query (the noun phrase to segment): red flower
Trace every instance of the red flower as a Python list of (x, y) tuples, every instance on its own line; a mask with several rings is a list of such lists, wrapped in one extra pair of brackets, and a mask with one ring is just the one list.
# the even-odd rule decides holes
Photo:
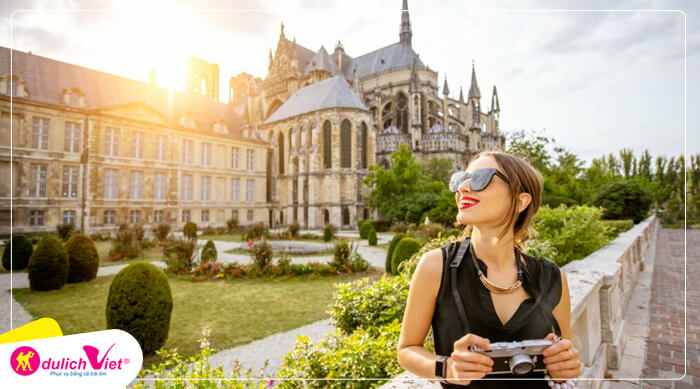
[(250, 239), (249, 238), (248, 243), (249, 248), (251, 248), (252, 247), (254, 243), (252, 239)]

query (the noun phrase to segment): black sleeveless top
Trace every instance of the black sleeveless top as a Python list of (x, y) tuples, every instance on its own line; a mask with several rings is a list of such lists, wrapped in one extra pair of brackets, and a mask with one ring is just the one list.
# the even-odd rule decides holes
[[(560, 269), (554, 262), (520, 253), (527, 264), (523, 268), (522, 286), (531, 297), (524, 300), (504, 326), (495, 311), (490, 292), (480, 281), (468, 249), (457, 271), (457, 287), (466, 312), (471, 333), (489, 339), (490, 343), (531, 339), (544, 339), (551, 331), (561, 335), (553, 325), (554, 317), (551, 313), (560, 300), (562, 287)], [(432, 322), (435, 349), (436, 355), (449, 356), (453, 351), (454, 342), (463, 337), (461, 323), (455, 300), (452, 294), (449, 265), (461, 244), (467, 244), (470, 238), (466, 238), (463, 242), (457, 241), (441, 248), (443, 259), (443, 268), (440, 288), (437, 296)], [(544, 378), (544, 372), (534, 372), (524, 376), (516, 376), (509, 374), (486, 375), (484, 379), (471, 381), (468, 386), (441, 383), (443, 388), (528, 388), (549, 389), (546, 380), (523, 380), (518, 378)], [(478, 264), (485, 276), (489, 276), (484, 262), (476, 258)], [(535, 299), (541, 292), (540, 307), (536, 306)]]

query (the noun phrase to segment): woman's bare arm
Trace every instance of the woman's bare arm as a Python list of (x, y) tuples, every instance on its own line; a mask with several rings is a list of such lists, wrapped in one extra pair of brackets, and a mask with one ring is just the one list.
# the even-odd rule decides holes
[(410, 284), (406, 308), (404, 313), (400, 335), (397, 348), (399, 364), (405, 369), (421, 377), (428, 378), (435, 378), (435, 362), (439, 357), (423, 347), (426, 336), (430, 327), (441, 280), (443, 263), (441, 249), (436, 249), (425, 253), (421, 258), (414, 273)]
[(553, 310), (553, 314), (558, 323), (562, 333), (562, 337), (567, 339), (572, 340), (572, 331), (570, 323), (571, 303), (567, 279), (564, 271), (560, 269), (562, 280), (562, 294), (559, 303)]

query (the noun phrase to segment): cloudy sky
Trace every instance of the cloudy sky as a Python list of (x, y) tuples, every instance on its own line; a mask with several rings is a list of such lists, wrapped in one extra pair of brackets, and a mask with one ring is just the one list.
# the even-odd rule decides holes
[[(489, 106), (492, 87), (497, 85), (501, 106), (501, 129), (506, 132), (519, 129), (534, 130), (555, 138), (557, 144), (577, 154), (585, 161), (629, 146), (638, 154), (647, 148), (652, 155), (674, 156), (700, 152), (700, 7), (699, 1), (616, 1), (611, 3), (591, 1), (471, 1), (409, 1), (414, 47), (425, 64), (438, 71), (440, 86), (446, 74), (452, 96), (458, 96), (460, 86), (468, 90), (472, 59), (475, 63), (484, 108)], [(221, 95), (225, 96), (229, 77), (244, 71), (264, 78), (268, 62), (268, 50), (274, 49), (283, 21), (286, 36), (315, 51), (323, 45), (331, 52), (340, 39), (348, 55), (357, 56), (398, 41), (401, 0), (312, 1), (308, 0), (201, 1), (195, 2), (173, 1), (57, 1), (4, 1), (0, 7), (0, 45), (144, 81), (148, 79), (149, 69), (156, 68), (160, 84), (173, 88), (182, 88), (185, 62), (194, 55), (221, 66)]]

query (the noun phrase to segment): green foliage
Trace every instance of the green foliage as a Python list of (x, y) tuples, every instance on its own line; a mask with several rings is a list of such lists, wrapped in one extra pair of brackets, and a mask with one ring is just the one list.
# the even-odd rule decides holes
[(391, 265), (393, 252), (395, 248), (399, 241), (407, 236), (406, 234), (402, 233), (396, 233), (392, 239), (389, 244), (385, 261), (385, 268), (386, 272), (393, 274)]
[(58, 224), (56, 227), (56, 231), (57, 235), (62, 241), (66, 241), (72, 234), (75, 228), (74, 224), (73, 223), (69, 223), (67, 224)]
[(551, 258), (557, 265), (562, 266), (573, 260), (584, 258), (608, 243), (604, 225), (601, 220), (602, 209), (586, 206), (567, 207), (563, 205), (553, 209), (545, 205), (540, 208), (533, 221), (533, 228), (539, 233), (538, 240), (546, 240), (550, 242), (558, 254), (555, 258)]
[(364, 278), (350, 282), (339, 284), (335, 292), (333, 300), (327, 312), (331, 317), (334, 325), (348, 335), (359, 328), (367, 329), (373, 325), (382, 326), (390, 323), (396, 319), (402, 319), (408, 294), (409, 284), (406, 280), (400, 277), (388, 277), (385, 273), (380, 280), (371, 283), (368, 278)]
[(617, 235), (630, 229), (634, 226), (633, 220), (629, 219), (623, 220), (602, 220), (602, 224), (604, 225), (605, 229), (606, 236), (611, 239), (614, 239)]
[(218, 256), (216, 247), (212, 240), (208, 240), (203, 247), (201, 252), (200, 259), (201, 263), (210, 262), (216, 262)]
[(415, 232), (415, 236), (422, 239), (424, 241), (431, 240), (440, 236), (445, 235), (445, 229), (443, 225), (433, 222), (429, 222), (427, 225), (423, 223), (419, 224), (417, 229)]
[(238, 220), (231, 218), (233, 219), (229, 219), (226, 223), (226, 230), (228, 234), (236, 233), (239, 229), (240, 228)]
[(131, 227), (133, 234), (135, 240), (139, 246), (144, 242), (145, 232), (145, 231), (144, 227), (140, 224), (133, 224)]
[(251, 239), (255, 240), (260, 238), (269, 236), (269, 230), (265, 224), (261, 222), (258, 222), (248, 227), (248, 229), (245, 235), (245, 240)]
[(386, 232), (390, 230), (392, 223), (388, 220), (367, 219), (362, 221), (358, 222), (358, 229), (362, 227), (363, 224), (369, 224), (374, 228), (376, 232)]
[(324, 227), (323, 232), (323, 240), (326, 242), (328, 242), (332, 240), (334, 235), (334, 232), (332, 226), (329, 224), (328, 224)]
[(169, 233), (170, 235), (171, 228), (170, 224), (166, 223), (161, 223), (159, 224), (153, 228), (153, 233), (155, 237), (159, 242), (163, 242), (167, 240)]
[(253, 244), (250, 248), (250, 254), (252, 258), (254, 264), (257, 269), (261, 271), (265, 271), (272, 263), (273, 256), (273, 252), (271, 246), (267, 243), (266, 239), (261, 240), (263, 241)]
[[(396, 376), (403, 370), (398, 363), (397, 350), (398, 338), (401, 326), (399, 319), (381, 328), (373, 326), (366, 330), (361, 328), (348, 335), (339, 330), (328, 334), (319, 342), (314, 345), (307, 336), (298, 336), (294, 347), (284, 358), (282, 368), (276, 375), (283, 379), (279, 386), (283, 388), (375, 388), (389, 381), (385, 378)], [(358, 377), (367, 378), (374, 378), (378, 380), (290, 380), (290, 378), (321, 379), (345, 378), (349, 379)]]
[(368, 245), (371, 246), (376, 246), (377, 244), (377, 235), (374, 229), (370, 229), (368, 236)]
[(136, 234), (134, 230), (125, 226), (124, 228), (120, 228), (117, 233), (112, 247), (109, 253), (109, 259), (112, 261), (117, 261), (126, 258), (135, 258), (139, 256), (141, 248), (137, 239), (136, 238)]
[(543, 173), (547, 171), (551, 162), (551, 158), (546, 150), (549, 144), (555, 142), (555, 138), (550, 138), (541, 133), (533, 131), (528, 133), (524, 130), (519, 130), (508, 134), (506, 150), (507, 152), (521, 157), (526, 160), (534, 167), (538, 170)]
[(549, 240), (539, 239), (530, 239), (526, 242), (527, 250), (525, 250), (525, 254), (536, 257), (553, 261), (559, 256), (556, 249)]
[(421, 246), (415, 239), (408, 237), (401, 239), (396, 246), (392, 254), (392, 274), (397, 275), (399, 271), (399, 264), (404, 261), (408, 259), (415, 253), (419, 251)]
[(172, 237), (163, 244), (162, 249), (166, 264), (166, 271), (178, 274), (186, 274), (190, 273), (197, 263), (197, 249), (196, 240), (192, 239), (176, 237)]
[(349, 265), (351, 257), (351, 253), (353, 252), (355, 248), (350, 246), (346, 240), (342, 240), (335, 243), (333, 247), (333, 260), (332, 265), (336, 265), (341, 268)]
[(90, 237), (83, 234), (75, 234), (65, 244), (65, 248), (69, 258), (69, 271), (67, 281), (69, 283), (77, 283), (91, 280), (96, 277), (99, 266), (99, 255), (95, 244)]
[(294, 222), (289, 225), (288, 230), (289, 234), (292, 238), (297, 237), (298, 233), (300, 229), (300, 225), (296, 222)]
[(429, 241), (422, 246), (419, 251), (414, 254), (407, 260), (403, 262), (399, 269), (399, 276), (407, 281), (411, 279), (419, 261), (424, 254), (431, 250), (440, 248), (456, 241), (456, 237), (452, 236), (447, 237), (441, 236), (440, 238), (436, 238)]
[(443, 158), (433, 157), (421, 165), (421, 173), (430, 181), (435, 181), (442, 182), (445, 187), (448, 187), (450, 178), (455, 169), (453, 160), (449, 158)]
[(186, 238), (191, 239), (196, 239), (197, 237), (197, 227), (196, 223), (190, 221), (186, 223), (183, 227), (183, 234)]
[(407, 232), (416, 228), (416, 224), (414, 223), (410, 223), (402, 221), (398, 221), (391, 226), (391, 231), (397, 233), (407, 233)]
[(367, 239), (370, 230), (373, 229), (373, 225), (370, 223), (365, 222), (360, 226), (359, 230), (359, 234), (361, 239)]
[(33, 246), (27, 237), (23, 235), (13, 235), (6, 245), (3, 252), (2, 263), (4, 268), (8, 270), (22, 270), (26, 268), (29, 260), (33, 252)]
[(643, 221), (647, 216), (651, 207), (652, 199), (652, 194), (636, 180), (624, 180), (611, 182), (601, 187), (595, 195), (592, 201), (593, 205), (604, 208), (603, 219), (631, 219), (636, 223)]
[(42, 291), (60, 289), (66, 283), (69, 270), (69, 257), (61, 242), (53, 234), (47, 234), (42, 238), (37, 247), (33, 252), (28, 262), (28, 277), (31, 291)]
[(106, 309), (106, 320), (108, 329), (121, 329), (132, 335), (139, 343), (145, 355), (150, 355), (163, 346), (168, 336), (172, 306), (172, 297), (168, 280), (163, 271), (150, 263), (142, 262), (137, 262), (122, 269), (114, 278), (110, 286)]

